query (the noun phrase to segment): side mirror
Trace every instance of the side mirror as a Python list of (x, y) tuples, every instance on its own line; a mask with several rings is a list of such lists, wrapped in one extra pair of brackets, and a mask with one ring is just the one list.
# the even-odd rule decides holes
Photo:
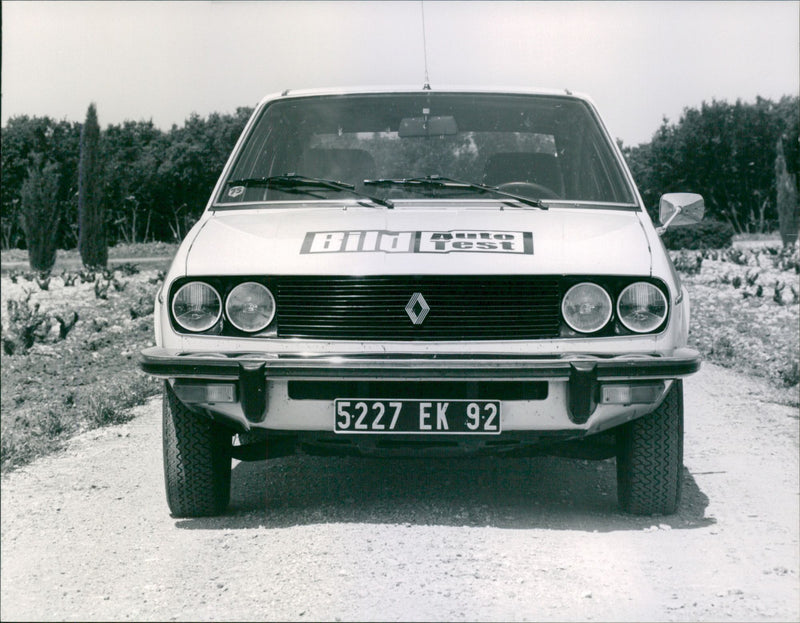
[(663, 234), (670, 225), (692, 225), (698, 223), (702, 220), (705, 209), (704, 201), (702, 195), (691, 193), (669, 193), (662, 196), (660, 200), (659, 211), (659, 219), (662, 225), (656, 229), (659, 235)]

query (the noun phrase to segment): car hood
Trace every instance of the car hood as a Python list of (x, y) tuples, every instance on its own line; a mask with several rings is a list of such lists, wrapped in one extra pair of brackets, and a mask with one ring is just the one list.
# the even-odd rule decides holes
[(546, 210), (494, 206), (474, 207), (403, 206), (393, 210), (332, 204), (324, 206), (217, 211), (206, 216), (185, 251), (185, 270), (188, 275), (325, 275), (452, 274), (597, 274), (636, 275), (651, 274), (651, 252), (637, 211), (597, 208), (557, 207)]

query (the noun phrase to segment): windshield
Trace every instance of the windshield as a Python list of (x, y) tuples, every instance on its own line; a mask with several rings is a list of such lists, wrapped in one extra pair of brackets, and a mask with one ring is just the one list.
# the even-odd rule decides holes
[(274, 101), (265, 107), (242, 145), (216, 203), (231, 206), (244, 203), (306, 199), (341, 199), (348, 190), (320, 185), (314, 188), (251, 182), (276, 176), (294, 175), (353, 185), (353, 197), (366, 194), (388, 200), (430, 198), (493, 197), (462, 184), (408, 184), (409, 179), (436, 177), (495, 187), (516, 195), (555, 204), (562, 202), (634, 204), (633, 195), (613, 152), (589, 106), (577, 99), (554, 96), (436, 93), (427, 93), (318, 96)]

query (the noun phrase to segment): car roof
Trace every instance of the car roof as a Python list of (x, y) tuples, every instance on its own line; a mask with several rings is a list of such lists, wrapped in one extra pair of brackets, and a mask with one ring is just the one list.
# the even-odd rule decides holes
[(332, 87), (313, 89), (287, 89), (281, 92), (267, 95), (260, 101), (259, 105), (278, 99), (333, 95), (411, 93), (472, 93), (530, 95), (536, 95), (568, 97), (585, 101), (594, 106), (594, 103), (587, 94), (573, 92), (568, 89), (553, 89), (514, 87), (458, 86), (448, 86), (433, 88), (404, 85), (399, 86)]

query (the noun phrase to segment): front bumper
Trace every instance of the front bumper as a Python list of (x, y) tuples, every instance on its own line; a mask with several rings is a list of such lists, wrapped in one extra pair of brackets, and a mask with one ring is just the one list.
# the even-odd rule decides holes
[(314, 379), (353, 378), (397, 378), (411, 381), (443, 377), (476, 380), (512, 379), (562, 380), (570, 378), (576, 371), (595, 370), (598, 380), (671, 379), (687, 376), (700, 370), (699, 352), (686, 348), (675, 349), (670, 355), (646, 354), (603, 356), (569, 354), (560, 356), (516, 355), (482, 355), (476, 356), (387, 354), (383, 355), (327, 354), (294, 355), (255, 353), (218, 353), (184, 352), (152, 346), (141, 352), (140, 367), (144, 372), (162, 378), (193, 378), (231, 380), (239, 378), (242, 369), (261, 368), (267, 377)]
[[(599, 408), (601, 385), (606, 384), (660, 380), (667, 381), (687, 376), (699, 370), (700, 361), (698, 352), (685, 348), (676, 349), (667, 354), (631, 354), (618, 356), (577, 354), (557, 356), (512, 355), (368, 354), (319, 354), (307, 355), (287, 354), (183, 352), (153, 346), (141, 352), (140, 366), (144, 372), (161, 378), (236, 383), (239, 408), (226, 410), (207, 405), (197, 405), (242, 430), (248, 430), (254, 425), (258, 428), (292, 428), (292, 424), (265, 421), (269, 402), (269, 388), (285, 389), (286, 381), (389, 380), (408, 382), (439, 380), (476, 382), (485, 381), (545, 381), (562, 392), (551, 391), (551, 410), (558, 408), (566, 412), (563, 426), (587, 434), (600, 431), (648, 412), (659, 403), (609, 409)], [(518, 428), (537, 429), (535, 423)]]

